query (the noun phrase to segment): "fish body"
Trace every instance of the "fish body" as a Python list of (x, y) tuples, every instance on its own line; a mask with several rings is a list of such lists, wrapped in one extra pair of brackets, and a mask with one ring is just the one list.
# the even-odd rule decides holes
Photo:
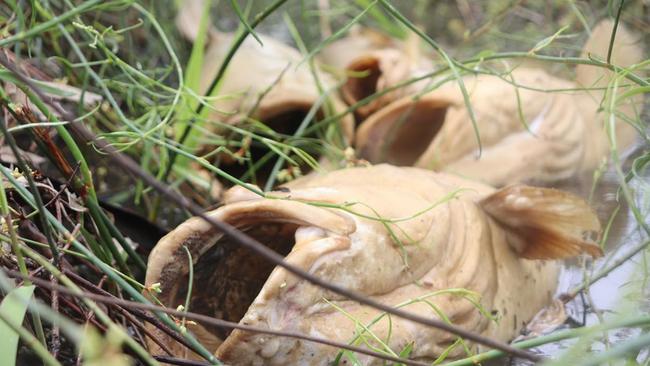
[[(580, 172), (597, 167), (609, 148), (607, 130), (593, 128), (599, 101), (593, 96), (580, 92), (547, 93), (543, 90), (569, 90), (577, 88), (574, 83), (552, 76), (542, 69), (518, 68), (510, 73), (511, 82), (499, 76), (487, 75), (474, 76), (463, 78), (477, 125), (473, 124), (462, 94), (455, 83), (448, 84), (417, 99), (405, 98), (381, 110), (366, 120), (357, 131), (357, 147), (361, 156), (374, 163), (384, 161), (399, 165), (411, 165), (439, 171), (444, 171), (479, 180), (494, 186), (502, 186), (519, 182), (546, 183), (569, 178)], [(619, 124), (621, 143), (627, 146), (629, 142), (628, 124)]]
[[(364, 168), (352, 168), (300, 178), (263, 198), (237, 186), (226, 193), (226, 204), (208, 215), (233, 225), (286, 256), (285, 260), (321, 278), (387, 304), (422, 316), (439, 318), (492, 338), (506, 341), (515, 337), (526, 322), (551, 301), (557, 284), (558, 265), (549, 259), (561, 258), (586, 252), (597, 256), (599, 248), (583, 240), (584, 233), (599, 230), (598, 221), (585, 203), (574, 197), (555, 190), (521, 186), (510, 187), (500, 190), (451, 175), (419, 169), (381, 165)], [(275, 268), (216, 232), (205, 222), (195, 218), (183, 224), (160, 241), (150, 256), (146, 284), (160, 283), (162, 291), (159, 298), (166, 306), (175, 307), (184, 302), (187, 286), (188, 260), (183, 245), (193, 254), (195, 281), (190, 309), (249, 325), (294, 332), (350, 343), (362, 337), (375, 347), (387, 347), (397, 354), (411, 344), (413, 348), (409, 358), (432, 361), (457, 341), (454, 335), (380, 312), (317, 287), (279, 267)], [(197, 325), (189, 328), (210, 346), (222, 361), (235, 365), (325, 365), (334, 360), (338, 352), (335, 348), (298, 340), (235, 330), (230, 333)], [(380, 362), (367, 356), (356, 355), (362, 364), (374, 365)], [(463, 356), (463, 346), (450, 350), (449, 357)]]
[[(605, 68), (588, 65), (578, 65), (575, 80), (562, 79), (542, 69), (510, 64), (505, 71), (496, 75), (482, 74), (465, 76), (462, 80), (467, 93), (466, 97), (455, 79), (424, 95), (411, 94), (393, 102), (374, 113), (362, 122), (355, 137), (356, 147), (361, 157), (373, 163), (385, 162), (403, 166), (413, 166), (452, 173), (498, 186), (522, 182), (549, 185), (590, 172), (601, 166), (613, 146), (622, 151), (632, 146), (637, 135), (635, 127), (623, 119), (635, 119), (642, 109), (643, 99), (640, 95), (625, 95), (629, 81)], [(619, 25), (611, 63), (624, 67), (632, 65), (642, 59), (638, 38)], [(592, 32), (583, 52), (583, 57), (606, 57), (614, 24), (610, 21), (602, 21)]]

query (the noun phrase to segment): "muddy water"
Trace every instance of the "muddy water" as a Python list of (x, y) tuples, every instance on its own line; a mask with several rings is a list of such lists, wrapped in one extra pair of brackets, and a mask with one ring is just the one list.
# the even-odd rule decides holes
[[(648, 250), (645, 248), (601, 279), (591, 285), (588, 290), (579, 294), (566, 304), (565, 310), (567, 318), (559, 327), (546, 328), (544, 333), (585, 325), (595, 325), (621, 315), (639, 314), (650, 309), (650, 302), (648, 298), (650, 269), (646, 266)], [(619, 211), (612, 223), (606, 244), (604, 257), (592, 262), (576, 261), (567, 261), (563, 266), (557, 293), (558, 298), (580, 287), (586, 279), (624, 258), (649, 239), (648, 238), (622, 196), (617, 200), (618, 177), (611, 168), (600, 179), (592, 195), (592, 205), (597, 211), (604, 228), (621, 201)], [(630, 184), (636, 199), (636, 204), (644, 218), (645, 222), (649, 222), (650, 172), (646, 172), (641, 177), (633, 179)], [(577, 341), (566, 340), (535, 348), (534, 351), (542, 355), (555, 358), (561, 355)], [(575, 181), (562, 184), (562, 188), (585, 197), (589, 197), (593, 181), (593, 177), (584, 177)], [(639, 329), (624, 329), (607, 332), (607, 342), (611, 346), (635, 336), (640, 333)], [(638, 147), (625, 161), (623, 172), (629, 171), (633, 159), (641, 154), (642, 147)], [(530, 364), (522, 360), (493, 362), (494, 365), (509, 364), (521, 366)], [(600, 351), (606, 348), (605, 342), (595, 342), (591, 351)], [(641, 352), (636, 361), (649, 358), (647, 352)]]

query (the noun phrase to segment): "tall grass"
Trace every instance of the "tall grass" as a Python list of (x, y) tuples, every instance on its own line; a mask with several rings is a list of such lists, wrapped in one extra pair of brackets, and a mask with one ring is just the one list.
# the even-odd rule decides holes
[[(630, 236), (609, 238), (607, 229), (601, 243), (606, 248), (616, 247), (597, 263), (583, 266), (583, 280), (568, 291), (569, 299), (588, 292), (593, 284), (622, 267), (632, 266), (636, 275), (619, 283), (635, 301), (617, 300), (619, 313), (605, 315), (585, 326), (561, 330), (514, 343), (514, 347), (525, 349), (560, 343), (565, 350), (551, 355), (549, 363), (594, 365), (621, 360), (648, 364), (649, 318), (641, 303), (647, 298), (650, 191), (648, 184), (648, 107), (630, 120), (622, 118), (616, 109), (625, 99), (650, 92), (650, 59), (625, 69), (604, 60), (576, 56), (597, 19), (608, 15), (643, 33), (646, 47), (649, 39), (648, 6), (641, 1), (579, 1), (409, 2), (329, 0), (329, 8), (318, 7), (316, 1), (230, 1), (208, 6), (221, 29), (238, 32), (227, 57), (231, 58), (246, 38), (269, 32), (298, 47), (313, 71), (320, 50), (356, 26), (369, 25), (401, 39), (416, 35), (436, 66), (429, 74), (405, 81), (356, 103), (342, 113), (317, 113), (335, 91), (321, 88), (322, 97), (291, 136), (274, 133), (259, 121), (236, 127), (213, 117), (219, 113), (212, 105), (214, 99), (232, 97), (219, 92), (220, 80), (232, 70), (226, 61), (203, 96), (199, 89), (208, 16), (197, 19), (201, 35), (192, 46), (178, 34), (173, 21), (175, 1), (87, 0), (30, 1), (7, 0), (0, 5), (0, 122), (3, 145), (0, 193), (2, 259), (0, 285), (4, 300), (17, 290), (38, 287), (27, 304), (28, 321), (0, 312), (0, 336), (20, 336), (20, 348), (36, 355), (49, 365), (72, 362), (78, 355), (88, 361), (111, 362), (133, 358), (144, 364), (159, 364), (145, 348), (142, 323), (161, 324), (209, 364), (221, 363), (185, 329), (185, 316), (157, 311), (150, 318), (125, 306), (103, 305), (85, 295), (104, 291), (117, 299), (126, 298), (143, 305), (155, 304), (156, 289), (142, 286), (146, 251), (138, 250), (105, 209), (107, 202), (128, 207), (156, 224), (171, 227), (190, 216), (188, 211), (175, 206), (153, 187), (109, 162), (105, 151), (84, 141), (70, 126), (81, 123), (106, 142), (134, 159), (142, 170), (205, 207), (219, 204), (219, 196), (208, 193), (215, 184), (240, 185), (269, 199), (283, 199), (267, 193), (278, 182), (305, 166), (319, 170), (317, 151), (341, 166), (348, 147), (335, 130), (342, 117), (388, 92), (427, 78), (440, 80), (421, 92), (437, 88), (442, 82), (456, 82), (463, 94), (480, 147), (481, 136), (462, 77), (473, 74), (495, 74), (502, 62), (526, 61), (570, 78), (574, 66), (584, 63), (617, 72), (600, 107), (607, 116), (612, 148), (610, 159), (620, 214), (631, 212)], [(353, 319), (359, 327), (350, 345), (367, 345), (373, 352), (398, 360), (409, 357), (413, 345), (395, 351), (372, 333), (372, 326)], [(628, 165), (615, 143), (614, 128), (617, 123), (630, 123), (638, 129), (641, 148)], [(503, 351), (491, 350), (449, 362), (442, 357), (437, 363), (464, 366), (505, 355)], [(400, 246), (412, 244), (396, 240), (400, 222), (422, 215), (421, 211), (404, 218), (364, 217), (381, 222)], [(330, 204), (307, 202), (362, 216), (356, 206), (375, 212), (361, 202)], [(264, 189), (249, 185), (265, 162), (274, 164)], [(259, 162), (250, 160), (250, 144), (264, 145), (268, 152)], [(235, 174), (222, 162), (226, 157), (247, 166), (245, 174)], [(76, 298), (37, 284), (43, 278), (71, 292)], [(636, 331), (635, 337), (613, 339), (609, 330)], [(95, 287), (76, 284), (68, 270), (92, 281)], [(341, 350), (340, 355), (355, 363), (355, 348)], [(330, 35), (320, 33), (323, 19), (335, 31)], [(630, 86), (622, 96), (610, 97), (623, 85)], [(476, 300), (466, 290), (450, 289), (469, 299)], [(75, 101), (51, 102), (65, 96)], [(45, 167), (46, 178), (34, 171)], [(184, 311), (192, 308), (188, 295)], [(73, 348), (73, 355), (66, 355), (65, 347)], [(515, 83), (506, 72), (502, 79)], [(71, 96), (68, 85), (79, 90)], [(209, 173), (198, 175), (196, 166)], [(451, 192), (448, 200), (463, 192)], [(546, 90), (552, 94), (567, 90)]]

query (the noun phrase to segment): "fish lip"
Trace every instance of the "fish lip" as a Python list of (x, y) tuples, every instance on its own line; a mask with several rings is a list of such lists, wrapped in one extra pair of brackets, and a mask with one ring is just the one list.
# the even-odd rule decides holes
[[(341, 89), (341, 94), (345, 102), (352, 105), (365, 98), (376, 93), (378, 88), (378, 83), (384, 72), (381, 67), (379, 58), (371, 54), (367, 54), (359, 57), (345, 68), (349, 71), (353, 71), (358, 72), (369, 71), (369, 75), (362, 77), (349, 77)], [(356, 111), (360, 116), (366, 116), (372, 113), (377, 107), (377, 103), (373, 101), (370, 104), (358, 107)]]
[[(355, 138), (360, 157), (366, 159), (372, 163), (386, 162), (400, 166), (418, 165), (423, 157), (438, 138), (446, 122), (448, 110), (453, 106), (454, 102), (442, 96), (431, 94), (415, 100), (410, 96), (397, 100), (373, 114), (360, 125)], [(412, 124), (418, 124), (426, 128), (428, 124), (431, 129), (418, 130), (418, 134), (422, 140), (420, 144), (413, 144), (413, 139), (409, 137), (405, 139), (400, 137), (400, 133), (413, 128)], [(397, 145), (407, 141), (411, 147), (404, 149), (406, 155), (398, 157)], [(431, 116), (436, 117), (436, 121), (427, 121), (423, 120)], [(405, 121), (401, 122), (401, 116), (407, 116)], [(412, 118), (406, 113), (413, 113)]]
[[(301, 202), (288, 199), (265, 199), (261, 198), (232, 203), (209, 212), (207, 216), (218, 221), (222, 221), (235, 226), (242, 226), (254, 222), (277, 223), (291, 223), (308, 226), (315, 226), (339, 235), (346, 236), (356, 231), (356, 224), (353, 219), (342, 213)], [(191, 218), (163, 237), (152, 251), (149, 257), (147, 274), (145, 281), (146, 286), (150, 286), (155, 283), (167, 279), (172, 273), (165, 275), (166, 267), (177, 273), (182, 269), (177, 266), (187, 264), (187, 254), (182, 247), (188, 243), (190, 251), (198, 254), (195, 259), (216, 244), (221, 235), (217, 234), (215, 229), (201, 218)], [(206, 240), (195, 241), (197, 238)]]

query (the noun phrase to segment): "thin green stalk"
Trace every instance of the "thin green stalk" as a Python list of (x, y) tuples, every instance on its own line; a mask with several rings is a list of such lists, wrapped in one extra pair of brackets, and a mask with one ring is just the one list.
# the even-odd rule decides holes
[(364, 9), (345, 25), (337, 30), (337, 31), (325, 39), (321, 42), (313, 49), (309, 53), (303, 60), (301, 63), (310, 60), (327, 45), (340, 38), (354, 25), (360, 21), (377, 3), (380, 0), (374, 0), (368, 4)]
[[(311, 107), (303, 119), (294, 133), (292, 137), (297, 138), (303, 136), (309, 124), (315, 117), (321, 106), (325, 106), (325, 110), (328, 112), (326, 116), (332, 114), (331, 111), (332, 110), (329, 96), (332, 90), (323, 90), (317, 73), (315, 70), (314, 60), (310, 58), (308, 60), (311, 73), (316, 83), (319, 90), (319, 98)], [(263, 190), (270, 191), (275, 183), (278, 173), (286, 160), (283, 156), (279, 156), (271, 171), (270, 175)], [(294, 39), (303, 53), (307, 51), (306, 47), (295, 25), (285, 12), (284, 19)], [(289, 149), (288, 147), (283, 149), (283, 153), (288, 153)]]
[[(322, 104), (328, 96), (329, 91), (320, 95), (318, 100), (314, 103), (305, 116), (296, 130), (293, 136), (295, 138), (303, 136), (304, 132), (307, 128), (310, 121), (312, 121), (319, 109)], [(282, 156), (278, 156), (278, 158), (272, 168), (270, 176), (265, 185), (264, 191), (269, 191), (272, 189), (275, 182), (277, 178), (277, 174), (283, 165), (286, 159)], [(290, 149), (289, 147), (286, 147), (282, 150), (284, 154), (288, 153)]]
[(435, 51), (441, 55), (454, 75), (464, 99), (465, 104), (469, 115), (478, 145), (478, 157), (480, 157), (482, 152), (482, 144), (478, 127), (478, 125), (470, 100), (469, 96), (461, 76), (456, 66), (457, 61), (452, 59), (435, 41), (419, 29), (396, 9), (386, 0), (379, 0), (384, 8), (394, 17), (401, 22), (429, 44)]
[[(450, 288), (436, 291), (422, 295), (395, 305), (395, 308), (402, 308), (416, 303), (423, 302), (428, 304), (437, 314), (444, 321), (449, 324), (453, 324), (444, 313), (440, 311), (438, 307), (429, 302), (427, 299), (441, 295), (455, 295), (470, 302), (486, 319), (494, 320), (492, 316), (480, 305), (477, 294), (471, 291), (461, 288)], [(353, 344), (357, 343), (365, 337), (364, 334), (368, 332), (375, 338), (377, 338), (370, 329), (373, 326), (383, 319), (384, 317), (388, 317), (390, 322), (390, 314), (383, 312), (366, 325), (360, 324), (363, 329), (361, 331), (357, 331), (354, 337), (348, 344)], [(341, 350), (333, 362), (334, 365), (338, 365), (343, 354)], [(463, 344), (462, 338), (459, 338)]]
[[(181, 156), (189, 158), (196, 162), (202, 167), (212, 172), (221, 177), (234, 184), (239, 185), (248, 190), (260, 196), (260, 197), (264, 197), (265, 195), (263, 191), (254, 186), (249, 185), (242, 181), (226, 173), (222, 170), (210, 164), (205, 158), (197, 157), (181, 148), (177, 147), (177, 143), (169, 143), (163, 140), (152, 140)], [(247, 134), (244, 130), (243, 134)]]
[[(474, 57), (458, 62), (461, 65), (470, 65), (487, 61), (506, 59), (526, 59), (552, 63), (558, 63), (574, 65), (590, 65), (608, 69), (615, 72), (621, 72), (625, 70), (620, 67), (597, 60), (577, 57), (561, 57), (533, 54), (526, 52), (504, 52), (491, 55)], [(324, 119), (318, 123), (311, 126), (305, 133), (311, 132), (311, 129), (317, 128), (324, 124), (330, 123), (335, 120), (340, 118), (346, 114), (353, 112), (360, 107), (366, 105), (376, 98), (420, 81), (440, 75), (450, 70), (450, 65), (443, 65), (435, 70), (420, 76), (395, 84), (357, 102), (335, 115)], [(650, 87), (650, 82), (631, 72), (627, 72), (622, 76), (642, 87)]]
[(576, 5), (576, 1), (574, 0), (569, 0), (569, 4), (576, 17), (577, 17), (583, 27), (587, 32), (590, 37), (591, 35), (591, 30), (589, 26), (585, 17)]
[(98, 256), (101, 260), (107, 263), (111, 263), (111, 258), (109, 253), (106, 253), (105, 248), (98, 243), (94, 234), (90, 232), (82, 226), (81, 229), (81, 234), (93, 253)]
[(369, 15), (376, 20), (381, 29), (384, 30), (392, 36), (399, 39), (403, 39), (407, 36), (405, 30), (397, 24), (393, 23), (381, 10), (376, 7), (372, 6), (370, 0), (355, 0), (356, 4), (364, 10), (369, 9)]
[[(550, 334), (511, 344), (514, 347), (520, 349), (527, 349), (537, 347), (546, 344), (561, 341), (566, 339), (577, 338), (594, 333), (612, 329), (637, 327), (650, 325), (650, 315), (642, 315), (640, 316), (633, 316), (620, 319), (590, 327), (585, 327), (554, 332)], [(490, 350), (470, 357), (443, 364), (443, 366), (474, 366), (482, 362), (507, 355), (503, 352), (498, 350)]]
[(104, 0), (92, 0), (85, 2), (67, 12), (62, 14), (47, 21), (39, 24), (27, 30), (1, 40), (0, 41), (0, 48), (3, 48), (14, 42), (20, 42), (32, 37), (40, 34), (81, 13), (91, 8), (96, 5), (101, 4)]
[[(128, 273), (129, 269), (117, 250), (111, 238), (105, 223), (102, 219), (97, 210), (93, 210), (93, 207), (98, 207), (98, 204), (94, 205), (91, 203), (96, 203), (97, 199), (92, 180), (92, 175), (83, 155), (76, 143), (64, 126), (56, 126), (58, 134), (62, 137), (72, 155), (80, 165), (80, 169), (85, 180), (72, 179), (80, 195), (85, 201), (94, 220), (99, 230), (100, 236), (105, 245), (115, 257), (115, 259), (122, 270)], [(58, 121), (56, 117), (51, 114), (49, 110), (44, 104), (32, 91), (27, 88), (22, 88), (41, 112), (45, 114), (48, 119)], [(58, 255), (53, 250), (53, 256), (57, 261)]]
[[(115, 237), (121, 246), (134, 261), (139, 268), (146, 269), (146, 265), (140, 255), (135, 252), (112, 222), (103, 211), (99, 205), (90, 169), (83, 154), (73, 138), (64, 125), (56, 125), (55, 127), (57, 132), (64, 142), (75, 160), (79, 165), (83, 180), (73, 179), (75, 186), (88, 207), (91, 215), (97, 225), (104, 244), (114, 256), (117, 252), (111, 236)], [(59, 122), (58, 118), (54, 116), (40, 98), (27, 88), (21, 88), (29, 97), (31, 102), (47, 117), (49, 121)], [(130, 273), (130, 270), (119, 254), (115, 259), (123, 272)], [(101, 233), (104, 228), (105, 232)]]
[[(615, 360), (621, 360), (625, 358), (625, 356), (630, 356), (642, 349), (650, 345), (650, 333), (646, 333), (636, 337), (632, 337), (612, 348), (599, 353), (589, 353), (586, 355), (581, 355), (579, 359), (573, 359), (573, 365), (580, 366), (595, 366), (607, 364)], [(565, 365), (565, 360), (560, 360), (557, 362), (551, 362), (546, 365), (556, 365), (558, 366)]]
[[(0, 184), (0, 213), (4, 218), (7, 229), (10, 239), (11, 246), (13, 251), (16, 256), (17, 262), (20, 272), (24, 275), (29, 275), (24, 259), (23, 255), (18, 244), (18, 238), (13, 227), (13, 219), (12, 219), (8, 203), (6, 198), (6, 194), (5, 189), (3, 184)], [(26, 281), (26, 285), (30, 284)]]
[(245, 18), (245, 16), (241, 10), (237, 1), (235, 0), (231, 0), (230, 3), (231, 6), (235, 12), (240, 22), (244, 27), (249, 34), (251, 34), (260, 45), (263, 45), (263, 43), (259, 37), (254, 31)]
[(650, 241), (646, 241), (637, 246), (605, 268), (601, 270), (595, 275), (591, 277), (588, 283), (584, 283), (572, 289), (568, 294), (569, 296), (574, 297), (581, 291), (590, 286), (594, 283), (605, 277), (614, 270), (644, 250), (650, 245)]
[[(86, 205), (89, 210), (90, 214), (93, 218), (98, 231), (99, 236), (104, 244), (104, 246), (108, 248), (116, 262), (121, 271), (125, 272), (127, 275), (132, 273), (127, 265), (125, 260), (113, 242), (112, 237), (105, 223), (101, 218), (101, 214), (100, 213), (101, 209), (93, 204), (89, 199), (86, 203)], [(100, 218), (98, 220), (94, 218)]]
[[(128, 282), (139, 289), (144, 290), (145, 286), (137, 281), (131, 277), (114, 269), (115, 272)], [(22, 237), (18, 237), (18, 240), (27, 244), (34, 246), (43, 248), (47, 248), (47, 245), (33, 240)], [(65, 249), (61, 249), (62, 253), (74, 256), (83, 259), (88, 260), (87, 256), (79, 252), (72, 250)], [(12, 239), (4, 235), (0, 234), (0, 240), (8, 241)], [(80, 230), (84, 230), (83, 228)]]
[[(7, 131), (7, 127), (4, 118), (0, 115), (0, 128), (5, 137), (5, 141), (9, 144), (18, 165), (27, 181), (35, 199), (39, 219), (49, 247), (53, 257), (53, 261), (57, 266), (58, 262), (58, 250), (53, 238), (52, 228), (46, 218), (45, 214), (47, 212), (37, 187), (31, 175), (31, 172), (23, 160), (19, 152), (12, 134)], [(43, 347), (47, 347), (47, 343), (41, 320), (37, 313), (32, 318), (36, 334)], [(16, 247), (17, 242), (10, 214), (5, 215), (9, 221), (7, 223), (10, 234), (12, 238), (12, 246), (16, 255), (19, 260), (19, 267), (22, 256), (20, 249)], [(6, 197), (4, 197), (4, 189), (2, 190), (3, 204), (3, 210), (9, 208), (6, 204)], [(24, 260), (20, 269), (26, 271)]]
[[(204, 63), (206, 42), (209, 34), (210, 7), (212, 5), (210, 1), (205, 1), (203, 5), (201, 17), (199, 21), (197, 36), (193, 43), (190, 56), (185, 67), (184, 81), (188, 96), (187, 105), (182, 107), (175, 116), (178, 121), (185, 121), (191, 119), (192, 112), (195, 110), (201, 98), (197, 93), (200, 89), (200, 84), (202, 75), (202, 71)], [(182, 133), (182, 125), (178, 123), (174, 127), (175, 133), (179, 134)], [(189, 140), (188, 143), (191, 147), (193, 141)]]
[[(47, 249), (47, 245), (24, 237), (17, 236), (17, 239), (21, 242), (27, 243), (29, 245)], [(87, 258), (83, 255), (73, 250), (61, 249), (62, 253), (74, 256), (85, 259)], [(0, 241), (11, 242), (11, 237), (6, 235), (0, 234)], [(29, 281), (29, 279), (26, 280)], [(23, 258), (24, 260), (24, 255)]]
[(120, 243), (122, 248), (126, 251), (128, 255), (135, 263), (140, 269), (145, 270), (147, 268), (146, 264), (142, 258), (132, 247), (126, 240), (124, 236), (106, 214), (102, 208), (94, 201), (91, 201), (87, 203), (90, 206), (96, 206), (100, 220), (107, 224), (108, 229), (110, 234)]
[[(608, 69), (621, 74), (625, 69), (618, 66), (594, 59), (583, 58), (579, 57), (565, 57), (531, 54), (527, 52), (504, 52), (479, 58), (472, 58), (461, 63), (472, 63), (482, 61), (513, 58), (517, 58), (534, 60), (547, 62), (577, 65), (581, 64), (586, 65), (590, 65)], [(629, 72), (624, 74), (624, 77), (633, 82), (641, 86), (650, 86), (650, 82), (633, 73)]]
[[(54, 324), (60, 327), (68, 339), (75, 344), (79, 344), (83, 338), (83, 332), (82, 327), (53, 309), (48, 305), (39, 300), (35, 297), (34, 297), (27, 300), (23, 305), (26, 305), (28, 311), (32, 314), (37, 314), (54, 326)], [(0, 288), (7, 293), (15, 288), (13, 281), (8, 278), (3, 271), (0, 271)], [(25, 277), (23, 281), (28, 282), (29, 277)]]
[(625, 0), (621, 0), (619, 5), (612, 32), (608, 49), (607, 57), (606, 59), (608, 64), (611, 63), (611, 58), (616, 35), (617, 31), (618, 25)]
[[(161, 26), (153, 15), (138, 3), (134, 3), (134, 8), (141, 12), (151, 22), (153, 27), (160, 36), (164, 46), (173, 63), (180, 85), (184, 83), (182, 66), (170, 42)], [(173, 101), (172, 102), (168, 112), (162, 119), (158, 126), (164, 126), (173, 118), (175, 106), (178, 104), (181, 98), (182, 90), (180, 86), (175, 92)], [(155, 129), (148, 132), (150, 135)]]
[(637, 207), (633, 196), (628, 185), (626, 175), (622, 170), (618, 150), (616, 138), (616, 122), (615, 105), (616, 99), (615, 97), (618, 85), (617, 86), (618, 80), (614, 80), (610, 95), (609, 111), (608, 109), (609, 116), (606, 127), (610, 145), (611, 157), (614, 166), (614, 170), (620, 182), (620, 189), (624, 196), (632, 213), (640, 227), (644, 230), (647, 235), (650, 235), (650, 225)]
[(123, 123), (128, 126), (130, 130), (136, 132), (139, 136), (143, 136), (143, 132), (129, 119), (124, 115), (120, 106), (100, 76), (88, 65), (88, 61), (76, 42), (62, 25), (59, 25), (59, 29), (68, 43), (72, 50), (84, 66), (86, 72), (97, 84), (113, 109), (113, 112), (115, 112)]
[(51, 228), (45, 217), (45, 208), (39, 191), (34, 181), (29, 168), (22, 158), (12, 134), (7, 131), (7, 126), (4, 117), (0, 115), (0, 129), (5, 137), (5, 141), (9, 145), (16, 160), (16, 163), (27, 181), (31, 191), (34, 196), (39, 219), (46, 238), (54, 259), (54, 263), (58, 263), (58, 250), (53, 238)]
[[(267, 17), (287, 1), (285, 0), (276, 0), (256, 16), (251, 24), (245, 23), (245, 27), (238, 34), (225, 57), (215, 77), (212, 81), (204, 95), (210, 97), (216, 92), (217, 87), (235, 54), (247, 36)], [(169, 155), (168, 162), (159, 179), (166, 183), (173, 170), (174, 165), (179, 155), (176, 150), (172, 150)], [(177, 144), (182, 147), (190, 136), (198, 118), (191, 118), (187, 125), (182, 132)], [(149, 218), (153, 220), (156, 218), (160, 203), (161, 197), (157, 196), (153, 205), (153, 209)], [(206, 104), (200, 102), (194, 114), (200, 116), (203, 112)], [(228, 175), (227, 179), (231, 180), (235, 178)], [(194, 139), (190, 139), (191, 144)], [(245, 188), (249, 185), (243, 185)], [(191, 149), (192, 145), (187, 148)]]
[(22, 340), (29, 348), (35, 352), (37, 356), (41, 358), (44, 363), (49, 366), (62, 366), (39, 341), (28, 331), (19, 324), (15, 323), (13, 319), (0, 312), (0, 321), (2, 321), (10, 328), (19, 335)]
[[(16, 256), (19, 269), (21, 273), (27, 276), (29, 275), (17, 235), (13, 227), (12, 219), (10, 213), (4, 216), (6, 222), (12, 250)], [(38, 339), (44, 347), (47, 347), (47, 342), (42, 322), (39, 313), (32, 313), (31, 319), (33, 324), (34, 331)], [(32, 283), (27, 279), (24, 283), (28, 286)], [(2, 189), (2, 194), (4, 194), (4, 189)]]
[[(357, 328), (355, 341), (359, 339), (376, 352), (380, 352), (396, 357), (398, 356), (390, 347), (388, 344), (381, 339), (373, 332), (365, 324), (348, 312), (339, 306), (332, 302), (326, 299), (323, 300), (332, 307), (338, 312), (342, 313), (347, 318), (355, 323), (355, 328)], [(371, 338), (375, 340), (382, 348), (376, 348), (371, 344), (366, 341), (365, 334), (369, 334)], [(338, 365), (338, 360), (335, 360), (333, 364)], [(352, 344), (354, 342), (349, 342)], [(339, 353), (342, 354), (342, 351)]]

